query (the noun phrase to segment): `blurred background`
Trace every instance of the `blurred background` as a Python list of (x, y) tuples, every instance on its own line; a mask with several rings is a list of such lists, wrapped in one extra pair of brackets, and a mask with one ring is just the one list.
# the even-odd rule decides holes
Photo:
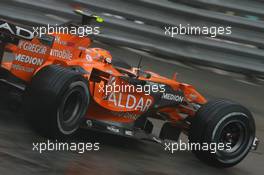
[[(80, 21), (80, 17), (74, 13), (73, 9), (89, 10), (104, 18), (104, 23), (100, 23), (102, 33), (94, 38), (94, 46), (109, 49), (115, 59), (122, 59), (132, 65), (137, 65), (138, 59), (143, 58), (143, 68), (157, 72), (170, 78), (177, 71), (179, 81), (190, 83), (209, 99), (218, 98), (228, 98), (243, 104), (251, 110), (255, 118), (257, 127), (257, 135), (261, 141), (259, 149), (250, 153), (246, 159), (234, 168), (223, 170), (216, 169), (205, 165), (194, 157), (191, 152), (179, 152), (172, 155), (166, 152), (157, 144), (148, 142), (131, 140), (114, 136), (84, 131), (76, 141), (98, 141), (102, 143), (100, 152), (88, 152), (82, 155), (66, 152), (49, 152), (41, 154), (32, 151), (32, 143), (44, 139), (34, 134), (26, 125), (21, 115), (17, 112), (12, 112), (9, 107), (4, 101), (0, 99), (0, 174), (69, 174), (73, 175), (80, 174), (107, 174), (111, 175), (126, 174), (152, 174), (156, 175), (179, 174), (183, 175), (194, 174), (228, 174), (232, 175), (253, 174), (259, 174), (263, 171), (264, 149), (262, 145), (264, 138), (264, 33), (264, 1), (258, 0), (127, 0), (0, 0), (0, 18), (7, 19), (28, 26), (58, 25), (70, 21)], [(165, 27), (176, 27), (180, 25), (186, 25), (197, 26), (232, 27), (232, 35), (219, 35), (214, 38), (208, 36), (186, 35), (176, 35), (172, 37), (165, 35)]]

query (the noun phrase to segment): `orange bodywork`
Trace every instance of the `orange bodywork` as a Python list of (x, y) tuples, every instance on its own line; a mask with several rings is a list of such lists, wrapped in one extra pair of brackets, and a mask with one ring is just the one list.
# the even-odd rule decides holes
[[(133, 122), (140, 116), (155, 106), (155, 100), (153, 96), (147, 95), (143, 92), (114, 92), (114, 90), (107, 90), (110, 86), (105, 85), (113, 85), (113, 79), (116, 85), (129, 85), (128, 82), (121, 78), (127, 76), (124, 72), (137, 76), (137, 72), (136, 69), (131, 69), (117, 68), (111, 64), (113, 58), (109, 52), (103, 49), (97, 48), (90, 48), (92, 41), (88, 38), (79, 37), (74, 35), (60, 34), (53, 34), (55, 39), (52, 45), (50, 46), (44, 43), (39, 39), (35, 37), (32, 41), (20, 40), (18, 45), (7, 44), (6, 50), (11, 51), (14, 55), (13, 57), (9, 55), (5, 58), (1, 66), (6, 69), (12, 74), (18, 78), (28, 83), (29, 83), (35, 74), (44, 67), (53, 64), (58, 64), (65, 67), (80, 67), (85, 70), (84, 77), (88, 79), (89, 84), (88, 85), (92, 99), (86, 117), (89, 119), (95, 119), (119, 122)], [(138, 80), (165, 85), (176, 91), (182, 91), (185, 97), (184, 102), (177, 107), (165, 107), (155, 109), (159, 112), (166, 113), (172, 121), (182, 120), (181, 112), (190, 116), (194, 116), (194, 110), (187, 107), (189, 103), (202, 104), (206, 103), (206, 99), (201, 95), (190, 85), (182, 83), (176, 81), (176, 77), (169, 79), (150, 71), (145, 72), (150, 77), (138, 76)]]

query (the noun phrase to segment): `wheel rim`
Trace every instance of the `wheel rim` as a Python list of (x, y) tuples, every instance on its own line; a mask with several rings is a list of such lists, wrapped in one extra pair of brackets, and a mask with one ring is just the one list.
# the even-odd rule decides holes
[(86, 85), (81, 82), (76, 82), (72, 84), (71, 85), (68, 91), (65, 92), (60, 103), (59, 107), (57, 111), (57, 120), (58, 128), (62, 134), (67, 135), (73, 134), (79, 127), (80, 122), (86, 111), (89, 101), (88, 97), (87, 96), (87, 91)]
[(72, 92), (68, 94), (64, 101), (62, 112), (62, 118), (63, 122), (68, 123), (69, 123), (74, 120), (75, 117), (80, 109), (82, 102), (82, 100), (81, 93), (77, 91), (72, 91)]
[(243, 140), (245, 139), (246, 135), (246, 129), (244, 124), (240, 121), (230, 121), (229, 123), (225, 124), (225, 125), (222, 130), (220, 135), (219, 142), (220, 143), (229, 144), (231, 148), (230, 150), (223, 150), (230, 153), (233, 152), (234, 152), (239, 149), (242, 144), (243, 144)]
[[(248, 121), (248, 117), (246, 114), (239, 112), (234, 112), (229, 114), (222, 118), (222, 119), (215, 128), (213, 132), (213, 142), (216, 143), (231, 143), (231, 149), (227, 148), (226, 146), (224, 150), (217, 150), (216, 154), (219, 161), (225, 163), (233, 163), (237, 162), (243, 158), (248, 152), (252, 143), (253, 139), (253, 134)], [(230, 139), (230, 136), (232, 136), (232, 139)]]

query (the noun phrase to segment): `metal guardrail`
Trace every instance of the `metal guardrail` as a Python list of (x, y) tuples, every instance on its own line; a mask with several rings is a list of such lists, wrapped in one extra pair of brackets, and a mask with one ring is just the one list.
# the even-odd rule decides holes
[[(157, 0), (138, 0), (139, 5), (147, 6), (151, 9), (157, 9), (161, 13), (166, 12), (166, 18), (168, 18), (170, 22), (165, 21), (162, 19), (159, 21), (164, 21), (164, 23), (177, 25), (181, 23), (186, 23), (190, 24), (194, 26), (232, 26), (232, 35), (227, 35), (219, 36), (223, 39), (225, 39), (258, 46), (263, 47), (264, 36), (262, 34), (264, 27), (264, 22), (259, 22), (251, 21), (247, 19), (235, 16), (232, 16), (201, 9), (196, 8), (188, 6), (183, 4), (170, 2), (165, 0), (155, 1)], [(182, 19), (182, 22), (178, 23), (175, 19)]]
[(237, 1), (231, 0), (220, 0), (222, 1), (216, 0), (187, 0), (189, 1), (183, 0), (169, 0), (175, 2), (180, 2), (182, 3), (191, 5), (195, 7), (206, 9), (219, 10), (225, 12), (229, 11), (233, 12), (238, 15), (245, 16), (249, 15), (251, 16), (255, 16), (259, 18), (263, 18), (264, 21), (263, 1), (249, 0), (241, 0)]
[[(152, 53), (162, 55), (172, 59), (215, 67), (240, 73), (258, 75), (264, 75), (264, 50), (258, 48), (264, 46), (264, 34), (263, 36), (264, 23), (251, 21), (237, 17), (230, 17), (222, 14), (194, 8), (188, 6), (167, 1), (139, 0), (128, 1), (112, 0), (92, 0), (86, 1), (82, 0), (66, 1), (58, 0), (60, 1), (51, 0), (45, 1), (45, 5), (42, 1), (36, 1), (30, 0), (24, 1), (0, 2), (0, 16), (37, 25), (50, 23), (55, 24), (61, 23), (70, 19), (77, 20), (77, 16), (73, 14), (72, 10), (69, 5), (81, 6), (105, 15), (105, 22), (102, 35), (98, 35), (98, 40), (126, 46), (138, 49), (148, 50)], [(176, 36), (172, 38), (165, 36), (163, 26), (168, 25), (175, 26), (181, 23), (184, 24), (218, 26), (218, 23), (225, 25), (232, 25), (234, 30), (232, 35), (228, 37), (224, 36), (222, 38), (256, 46), (250, 47), (236, 43), (232, 43), (220, 40), (214, 40), (200, 36)], [(138, 20), (145, 22), (143, 24), (138, 24), (133, 21)], [(120, 20), (114, 16), (119, 15)], [(107, 14), (105, 13), (111, 13), (112, 15)]]

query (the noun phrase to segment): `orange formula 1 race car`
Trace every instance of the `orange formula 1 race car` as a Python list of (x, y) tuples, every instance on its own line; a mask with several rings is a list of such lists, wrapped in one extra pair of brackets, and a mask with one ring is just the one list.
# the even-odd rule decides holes
[[(87, 37), (82, 37), (75, 35), (55, 33), (36, 38), (31, 31), (8, 22), (1, 20), (0, 25), (0, 76), (1, 88), (16, 89), (22, 97), (22, 107), (31, 124), (37, 131), (46, 136), (54, 138), (68, 137), (76, 133), (79, 128), (83, 128), (116, 134), (124, 136), (152, 140), (164, 144), (173, 141), (177, 141), (181, 132), (189, 136), (189, 144), (198, 146), (202, 144), (222, 144), (222, 148), (213, 153), (209, 150), (197, 149), (193, 150), (196, 156), (207, 163), (222, 167), (230, 167), (240, 162), (248, 153), (256, 141), (255, 136), (255, 124), (251, 113), (244, 107), (234, 102), (223, 99), (208, 101), (190, 85), (177, 81), (176, 78), (168, 79), (150, 71), (144, 71), (137, 67), (130, 67), (123, 63), (115, 61), (109, 52), (103, 49), (90, 47), (92, 40)], [(92, 20), (99, 17), (76, 11), (82, 15), (83, 21), (81, 25), (74, 24), (75, 27), (86, 25)]]

